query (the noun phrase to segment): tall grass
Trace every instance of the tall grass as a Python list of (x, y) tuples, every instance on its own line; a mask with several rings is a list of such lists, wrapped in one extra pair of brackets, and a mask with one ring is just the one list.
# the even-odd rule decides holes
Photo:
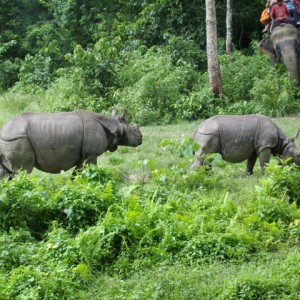
[(0, 124), (2, 124), (13, 116), (22, 112), (35, 111), (43, 111), (45, 108), (45, 104), (42, 104), (44, 97), (41, 95), (34, 94), (30, 95), (9, 92), (0, 95)]

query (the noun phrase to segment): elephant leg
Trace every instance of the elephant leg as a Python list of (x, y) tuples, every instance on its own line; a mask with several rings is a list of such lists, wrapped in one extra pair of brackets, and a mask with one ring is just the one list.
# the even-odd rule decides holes
[(265, 170), (265, 164), (269, 162), (271, 155), (271, 150), (270, 148), (266, 148), (259, 153), (259, 157), (260, 161), (261, 169), (264, 173)]
[(257, 159), (257, 155), (255, 155), (251, 157), (247, 160), (247, 164), (245, 174), (248, 175), (253, 174), (253, 169), (255, 165)]

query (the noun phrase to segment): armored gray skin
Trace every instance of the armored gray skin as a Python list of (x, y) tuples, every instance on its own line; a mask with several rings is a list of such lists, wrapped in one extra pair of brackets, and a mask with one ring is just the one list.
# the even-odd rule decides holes
[(0, 131), (0, 178), (7, 176), (12, 177), (20, 168), (30, 173), (34, 167), (42, 171), (50, 173), (58, 173), (63, 170), (67, 170), (75, 166), (74, 172), (82, 167), (84, 162), (95, 164), (97, 163), (97, 157), (106, 151), (116, 151), (119, 145), (136, 147), (142, 144), (142, 135), (137, 125), (130, 126), (127, 122), (124, 113), (120, 118), (101, 115), (90, 111), (79, 110), (74, 112), (52, 113), (24, 113), (15, 117), (6, 123)]
[(265, 164), (269, 162), (271, 155), (277, 155), (283, 157), (284, 159), (291, 158), (291, 162), (295, 162), (296, 164), (300, 164), (300, 151), (296, 150), (295, 141), (298, 134), (291, 138), (286, 137), (279, 127), (268, 118), (261, 115), (221, 115), (212, 117), (201, 123), (195, 132), (194, 137), (195, 142), (199, 144), (200, 148), (195, 154), (195, 160), (191, 166), (195, 169), (204, 164), (204, 160), (203, 155), (213, 153), (217, 153), (221, 154), (224, 160), (233, 163), (241, 162), (247, 159), (246, 174), (252, 174), (255, 163), (258, 157), (263, 172)]

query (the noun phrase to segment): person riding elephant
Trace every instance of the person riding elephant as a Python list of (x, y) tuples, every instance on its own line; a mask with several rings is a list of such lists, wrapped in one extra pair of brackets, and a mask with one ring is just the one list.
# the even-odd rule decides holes
[(277, 3), (274, 4), (271, 9), (270, 16), (272, 20), (271, 32), (278, 26), (283, 23), (292, 23), (292, 20), (291, 15), (287, 7), (283, 2), (283, 0), (278, 0)]
[(298, 30), (294, 25), (290, 24), (284, 24), (273, 29), (270, 36), (262, 40), (259, 44), (259, 49), (270, 57), (271, 63), (274, 65), (279, 62), (282, 61), (291, 75), (294, 80), (298, 82), (298, 70), (297, 66), (299, 53), (300, 37)]
[(293, 0), (283, 0), (283, 2), (287, 7), (290, 13), (292, 20), (293, 20), (293, 24), (298, 27), (300, 24), (300, 17), (297, 11), (295, 1)]

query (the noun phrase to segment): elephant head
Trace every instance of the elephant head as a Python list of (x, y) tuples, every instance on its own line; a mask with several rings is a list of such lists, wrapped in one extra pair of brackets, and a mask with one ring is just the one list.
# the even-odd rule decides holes
[(298, 74), (297, 61), (299, 53), (300, 34), (298, 33), (298, 29), (294, 26), (290, 24), (284, 24), (273, 29), (270, 37), (263, 39), (259, 44), (259, 49), (270, 57), (271, 63), (274, 65), (279, 62), (283, 62), (289, 72), (294, 80), (298, 81)]

